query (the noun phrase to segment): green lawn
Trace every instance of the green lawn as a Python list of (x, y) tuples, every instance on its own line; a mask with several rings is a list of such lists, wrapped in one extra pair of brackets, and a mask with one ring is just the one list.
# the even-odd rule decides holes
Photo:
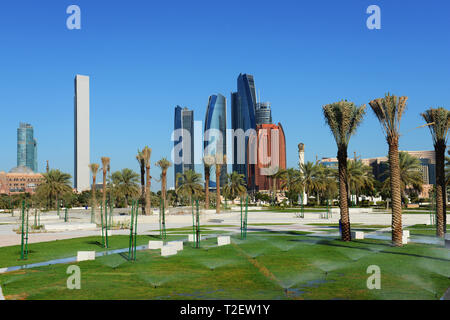
[[(118, 254), (101, 257), (95, 260), (76, 263), (81, 269), (81, 290), (68, 290), (66, 286), (68, 265), (56, 265), (25, 270), (0, 275), (0, 284), (7, 299), (439, 299), (450, 285), (450, 254), (448, 249), (430, 245), (412, 244), (399, 248), (391, 247), (388, 241), (371, 240), (367, 239), (345, 243), (337, 240), (314, 237), (299, 233), (277, 231), (273, 232), (248, 233), (246, 241), (233, 236), (231, 246), (216, 247), (214, 238), (202, 241), (200, 249), (192, 248), (190, 244), (185, 244), (184, 250), (168, 258), (161, 257), (158, 250), (137, 251), (137, 262), (130, 262)], [(75, 255), (77, 250), (101, 250), (94, 242), (100, 240), (100, 236), (68, 240), (64, 240), (30, 245), (29, 262), (52, 258), (60, 258)], [(369, 265), (378, 265), (381, 270), (381, 290), (368, 290), (366, 284), (369, 275), (365, 272)], [(0, 248), (0, 259), (2, 266), (18, 265), (18, 246)], [(126, 247), (128, 240), (126, 236), (111, 236), (111, 247)], [(139, 236), (138, 244), (147, 243), (151, 236)]]

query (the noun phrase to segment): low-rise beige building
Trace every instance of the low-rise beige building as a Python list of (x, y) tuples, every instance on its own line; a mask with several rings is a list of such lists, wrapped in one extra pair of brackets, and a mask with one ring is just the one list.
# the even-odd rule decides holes
[(3, 172), (5, 171), (0, 172), (0, 194), (5, 194), (10, 195), (23, 193), (27, 193), (34, 194), (37, 188), (43, 181), (43, 176), (39, 173), (35, 173), (27, 167), (21, 166), (14, 168), (7, 173)]

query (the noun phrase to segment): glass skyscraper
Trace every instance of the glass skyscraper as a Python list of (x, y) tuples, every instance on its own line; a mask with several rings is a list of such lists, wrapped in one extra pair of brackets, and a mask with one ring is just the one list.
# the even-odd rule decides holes
[[(220, 94), (209, 96), (205, 120), (204, 153), (206, 155), (213, 155), (220, 154), (225, 155), (227, 154), (226, 145), (226, 98)], [(223, 164), (220, 176), (220, 185), (222, 186), (226, 184), (227, 178), (227, 168), (226, 163)], [(215, 166), (212, 165), (210, 186), (214, 188), (216, 185), (216, 181)]]
[(38, 169), (37, 160), (37, 142), (34, 136), (34, 132), (33, 127), (29, 124), (25, 123), (21, 123), (17, 131), (17, 167), (22, 166), (27, 167), (36, 173)]
[[(252, 75), (244, 74), (239, 74), (237, 81), (237, 87), (238, 91), (231, 94), (231, 109), (232, 129), (235, 131), (241, 128), (245, 134), (250, 129), (256, 130), (256, 121), (255, 117), (256, 107), (256, 95), (254, 79)], [(244, 175), (247, 181), (247, 176), (248, 158), (247, 154), (249, 135), (245, 135), (245, 143), (243, 147), (237, 140), (237, 137), (233, 137), (233, 170)], [(242, 161), (242, 154), (245, 158), (245, 161)], [(244, 150), (238, 150), (244, 147)]]
[(173, 155), (175, 160), (177, 156), (181, 158), (181, 163), (174, 163), (174, 186), (176, 186), (176, 178), (178, 173), (183, 173), (189, 170), (194, 170), (194, 126), (193, 111), (186, 108), (181, 108), (180, 106), (175, 106), (174, 127), (175, 131), (181, 129), (182, 129), (181, 134), (177, 136), (177, 140), (174, 142), (175, 150), (179, 150), (175, 147), (180, 144), (182, 147), (178, 155)]

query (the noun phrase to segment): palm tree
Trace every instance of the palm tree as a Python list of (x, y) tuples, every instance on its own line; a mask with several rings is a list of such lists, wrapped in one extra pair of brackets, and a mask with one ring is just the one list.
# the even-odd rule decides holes
[(323, 110), (325, 121), (330, 128), (337, 145), (338, 150), (337, 155), (338, 160), (339, 182), (339, 202), (342, 227), (342, 241), (351, 241), (350, 219), (349, 217), (348, 204), (347, 163), (347, 150), (350, 139), (362, 121), (365, 111), (366, 106), (364, 105), (357, 107), (354, 103), (346, 101), (341, 101), (323, 106)]
[(245, 186), (245, 176), (234, 171), (232, 173), (227, 175), (228, 181), (226, 185), (224, 187), (224, 191), (228, 196), (229, 199), (232, 200), (239, 196), (243, 196), (247, 190)]
[(308, 161), (305, 163), (300, 165), (300, 179), (299, 181), (306, 194), (307, 202), (308, 203), (309, 196), (321, 188), (321, 181), (319, 180), (320, 170), (321, 168), (316, 164), (312, 162)]
[(220, 213), (221, 200), (220, 191), (220, 177), (223, 165), (226, 164), (226, 155), (223, 155), (219, 153), (218, 152), (215, 156), (216, 186), (216, 213)]
[[(423, 179), (421, 171), (421, 164), (419, 159), (411, 155), (406, 152), (399, 152), (400, 183), (402, 195), (406, 197), (406, 189), (411, 188), (418, 192), (422, 192)], [(385, 190), (389, 190), (390, 182), (389, 171), (385, 171), (380, 177), (385, 178), (382, 188)], [(389, 162), (388, 167), (389, 169)]]
[(360, 160), (352, 160), (348, 162), (347, 174), (349, 195), (355, 194), (357, 200), (362, 190), (373, 190), (374, 186), (374, 180), (371, 167), (366, 165)]
[(177, 195), (183, 196), (187, 196), (189, 199), (189, 203), (192, 203), (192, 197), (197, 196), (202, 192), (203, 188), (201, 184), (201, 174), (194, 172), (196, 171), (188, 170), (183, 173), (179, 173), (177, 177), (177, 186), (176, 190)]
[(158, 166), (161, 170), (161, 190), (162, 200), (164, 204), (164, 207), (167, 207), (166, 194), (167, 172), (168, 168), (172, 166), (172, 163), (168, 160), (166, 158), (162, 158), (162, 159), (156, 162), (156, 166)]
[(102, 167), (103, 175), (103, 189), (102, 206), (105, 207), (106, 199), (106, 176), (110, 166), (110, 158), (108, 157), (102, 157), (101, 160), (103, 168)]
[(138, 150), (138, 154), (137, 152), (136, 158), (138, 162), (140, 167), (141, 187), (141, 196), (139, 201), (141, 204), (143, 213), (145, 214), (145, 206), (143, 205), (145, 200), (145, 176), (146, 172), (145, 157), (144, 152)]
[(291, 205), (295, 200), (297, 196), (300, 192), (303, 192), (303, 190), (301, 182), (301, 175), (300, 171), (293, 168), (290, 168), (286, 170), (285, 169), (281, 178), (281, 189), (286, 190), (285, 194), (289, 199)]
[(53, 169), (46, 173), (42, 174), (43, 176), (43, 183), (38, 186), (36, 192), (39, 196), (46, 197), (49, 201), (51, 207), (52, 205), (52, 198), (55, 197), (56, 205), (58, 205), (60, 199), (63, 194), (67, 193), (72, 192), (71, 183), (71, 175), (60, 171), (61, 170)]
[(436, 109), (432, 108), (421, 114), (424, 119), (427, 123), (431, 133), (435, 150), (436, 168), (436, 215), (436, 233), (438, 237), (443, 237), (446, 232), (446, 192), (445, 169), (445, 154), (447, 141), (447, 137), (449, 128), (450, 112), (444, 108), (441, 107)]
[(114, 190), (116, 191), (116, 196), (125, 197), (125, 207), (128, 207), (130, 197), (131, 198), (136, 198), (139, 194), (139, 175), (135, 172), (127, 168), (125, 168), (120, 171), (115, 171), (117, 172), (112, 173), (112, 182), (114, 186)]
[(206, 155), (203, 159), (204, 165), (205, 185), (205, 209), (209, 209), (209, 204), (210, 206), (209, 199), (209, 184), (210, 178), (211, 166), (214, 165), (214, 157), (209, 155)]
[(99, 164), (95, 163), (89, 164), (89, 165), (92, 175), (93, 182), (91, 191), (91, 195), (92, 201), (91, 205), (95, 213), (96, 211), (97, 206), (96, 199), (96, 176), (99, 168)]
[(146, 171), (146, 180), (145, 201), (146, 204), (145, 207), (145, 213), (150, 215), (151, 211), (151, 186), (150, 165), (150, 161), (152, 149), (147, 146), (146, 145), (142, 151), (142, 156), (143, 158)]
[(400, 130), (400, 124), (402, 116), (406, 108), (408, 97), (404, 96), (400, 97), (388, 94), (384, 98), (380, 98), (373, 100), (369, 103), (372, 109), (382, 126), (389, 148), (390, 185), (392, 205), (392, 241), (394, 246), (402, 246), (403, 235), (402, 228), (401, 184), (399, 161), (399, 154), (398, 149)]
[(274, 167), (276, 168), (268, 168), (271, 172), (272, 173), (267, 176), (271, 179), (272, 183), (272, 200), (275, 205), (276, 200), (275, 200), (279, 182), (278, 184), (279, 179), (282, 179), (285, 175), (285, 169), (281, 169), (278, 167)]

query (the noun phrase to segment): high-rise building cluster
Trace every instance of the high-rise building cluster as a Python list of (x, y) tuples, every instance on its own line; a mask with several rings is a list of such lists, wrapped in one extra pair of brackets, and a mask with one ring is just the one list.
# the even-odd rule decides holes
[[(231, 127), (232, 137), (228, 137), (231, 142), (231, 150), (227, 150), (227, 105), (226, 98), (220, 94), (214, 94), (209, 97), (205, 116), (204, 129), (203, 155), (227, 155), (227, 163), (232, 163), (232, 170), (244, 176), (248, 189), (252, 191), (266, 190), (270, 188), (269, 184), (270, 176), (279, 170), (286, 168), (286, 145), (284, 132), (280, 123), (276, 124), (272, 122), (271, 103), (258, 101), (256, 91), (254, 76), (247, 74), (240, 74), (237, 79), (237, 91), (231, 93)], [(193, 111), (176, 106), (175, 111), (175, 158), (181, 159), (174, 166), (176, 184), (178, 173), (193, 169), (194, 157), (194, 136), (192, 128)], [(223, 165), (220, 175), (220, 185), (226, 184), (227, 179), (227, 166)], [(214, 166), (212, 168), (210, 187), (215, 188), (216, 184)], [(187, 150), (191, 157), (187, 157), (182, 153)], [(177, 145), (183, 147), (183, 151), (177, 150)], [(186, 129), (178, 133), (178, 129)], [(189, 143), (184, 139), (190, 139)]]

